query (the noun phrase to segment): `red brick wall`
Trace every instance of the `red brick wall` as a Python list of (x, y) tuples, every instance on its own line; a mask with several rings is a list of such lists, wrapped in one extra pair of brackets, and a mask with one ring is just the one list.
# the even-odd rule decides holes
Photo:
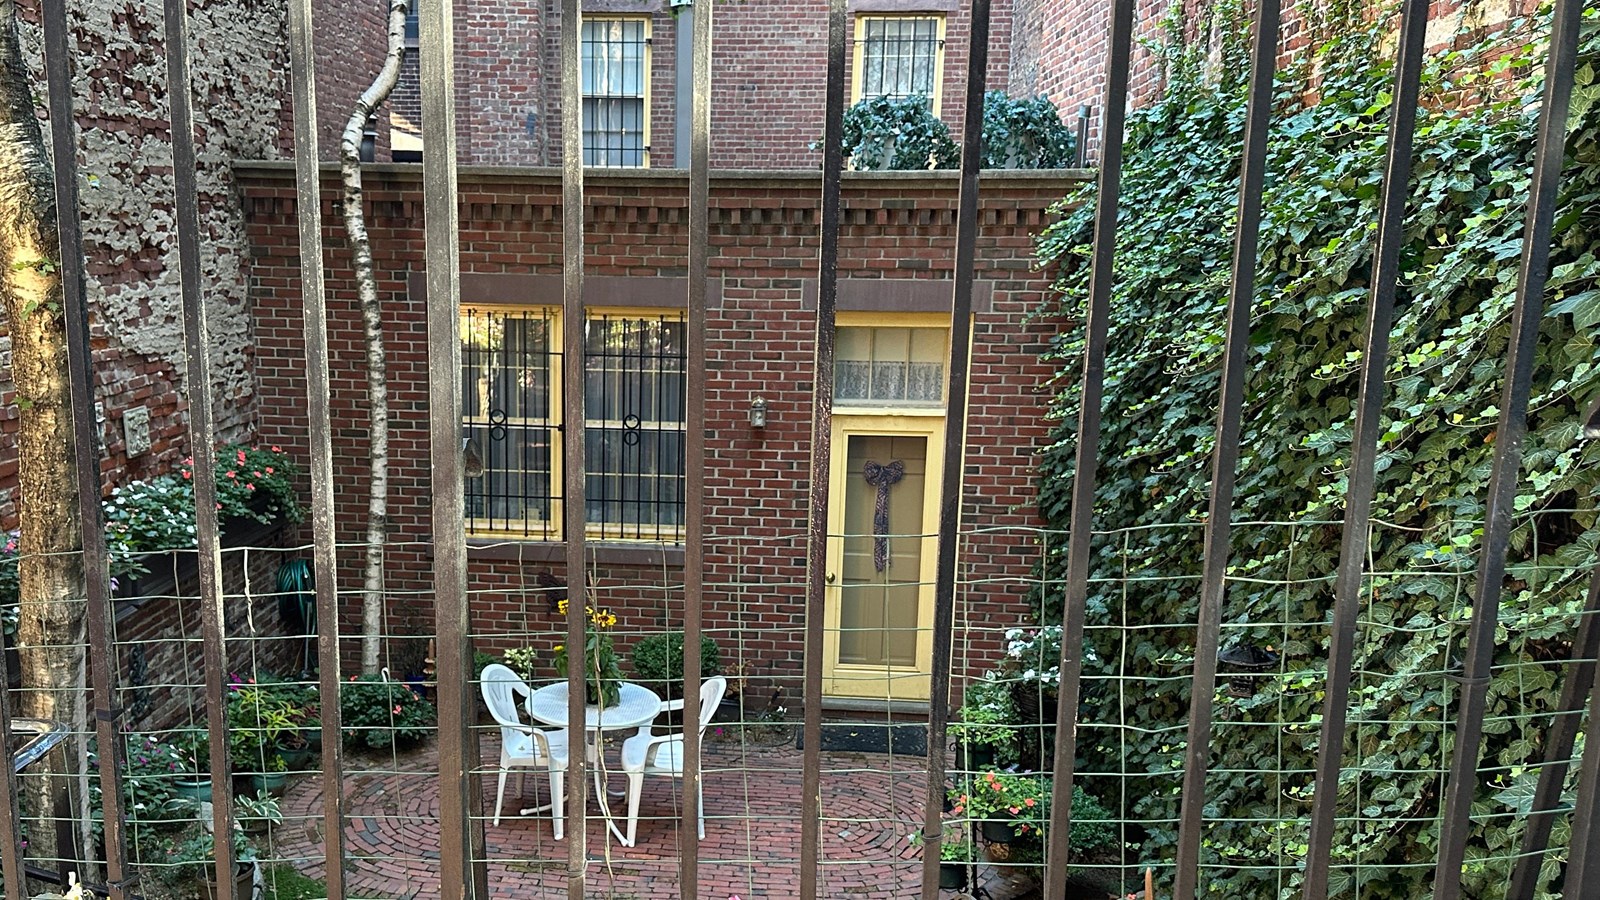
[[(324, 159), (338, 159), (343, 131), (357, 99), (376, 77), (383, 63), (387, 47), (387, 2), (383, 0), (317, 0), (314, 12), (319, 154)], [(387, 108), (380, 108), (377, 117), (377, 159), (387, 159), (389, 127)]]
[[(820, 167), (820, 155), (808, 147), (821, 136), (826, 76), (827, 10), (826, 0), (745, 0), (715, 4), (713, 79), (713, 167), (757, 170)], [(561, 140), (559, 83), (560, 5), (558, 0), (522, 0), (466, 9), (457, 13), (458, 154), (463, 164), (559, 165)], [(651, 19), (651, 167), (664, 168), (687, 165), (674, 154), (676, 42), (674, 18), (661, 0), (609, 0), (586, 5), (588, 15), (643, 14)], [(922, 0), (905, 8), (948, 13), (941, 116), (959, 137), (969, 32), (968, 5)], [(1012, 35), (1012, 0), (993, 0), (988, 85), (995, 90), (1007, 87)], [(414, 66), (409, 69), (392, 103), (398, 119), (415, 120), (420, 109)]]
[[(1067, 4), (1054, 0), (1016, 0), (1013, 58), (1009, 72), (1009, 91), (1014, 95), (1046, 95), (1069, 117), (1085, 104), (1091, 108), (1090, 155), (1092, 159), (1099, 142), (1100, 109), (1104, 99), (1104, 81), (1111, 0)], [(1427, 43), (1433, 52), (1463, 45), (1513, 18), (1530, 14), (1538, 4), (1533, 0), (1433, 0)], [(1143, 106), (1159, 96), (1164, 85), (1160, 56), (1153, 48), (1170, 39), (1165, 21), (1174, 6), (1162, 0), (1137, 0), (1129, 89), (1132, 106)], [(1330, 20), (1326, 2), (1313, 4), (1308, 0), (1284, 0), (1280, 33), (1279, 70), (1302, 57), (1318, 36), (1340, 25), (1336, 16)], [(1178, 24), (1185, 41), (1214, 47), (1214, 28), (1209, 27), (1208, 0), (1183, 0)], [(1383, 15), (1398, 16), (1397, 7), (1383, 6)], [(1392, 55), (1393, 46), (1382, 51)]]
[[(767, 678), (799, 672), (814, 314), (805, 300), (818, 263), (817, 179), (799, 172), (775, 178), (718, 177), (712, 185), (713, 309), (708, 323), (707, 622), (730, 653), (738, 635), (747, 659)], [(1027, 318), (1039, 307), (1049, 278), (1031, 267), (1032, 238), (1070, 184), (1059, 176), (985, 178), (977, 274), (993, 291), (992, 309), (976, 316), (964, 527), (1036, 525), (1032, 455), (1048, 436), (1040, 384), (1052, 373), (1037, 354), (1057, 325)], [(414, 171), (378, 168), (367, 178), (375, 249), (386, 302), (395, 461), (390, 502), (395, 541), (388, 581), (390, 632), (431, 633), (424, 308), (408, 289), (406, 273), (422, 267), (420, 192)], [(282, 165), (241, 169), (254, 254), (252, 276), (263, 436), (303, 453), (306, 427), (293, 185)], [(955, 178), (852, 176), (845, 181), (840, 276), (850, 279), (919, 279), (949, 284), (953, 265)], [(463, 272), (557, 274), (560, 256), (559, 183), (548, 175), (467, 174), (462, 181), (461, 255)], [(588, 275), (681, 275), (686, 262), (685, 183), (675, 178), (616, 175), (589, 179)], [(364, 414), (359, 322), (345, 252), (330, 228), (329, 294), (339, 542), (359, 542), (365, 519)], [(533, 579), (540, 570), (563, 574), (559, 545), (514, 544), (507, 559), (475, 558), (470, 571), (474, 631), (496, 647), (525, 643), (528, 630), (551, 631), (558, 625)], [(654, 631), (682, 615), (679, 569), (653, 561), (631, 566), (603, 560), (596, 573), (602, 603), (619, 607), (627, 629)], [(974, 578), (1008, 576), (1023, 582), (1037, 557), (1034, 535), (1020, 531), (987, 537), (963, 555), (963, 572)], [(975, 596), (989, 625), (1024, 619), (1025, 585), (986, 586)], [(749, 401), (758, 394), (769, 402), (769, 425), (758, 431), (748, 424)], [(359, 556), (353, 548), (343, 553), (341, 588), (358, 587)], [(345, 628), (355, 625), (356, 599), (350, 593)], [(558, 305), (558, 295), (525, 300)]]

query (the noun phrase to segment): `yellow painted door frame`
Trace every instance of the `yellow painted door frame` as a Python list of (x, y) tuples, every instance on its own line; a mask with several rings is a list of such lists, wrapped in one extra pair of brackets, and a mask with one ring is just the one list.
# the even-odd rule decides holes
[[(942, 414), (894, 414), (877, 411), (863, 415), (837, 411), (833, 420), (833, 462), (830, 474), (830, 502), (823, 651), (824, 693), (833, 696), (868, 699), (924, 700), (929, 697), (931, 677), (933, 599), (936, 568), (940, 473), (943, 465), (945, 420)], [(892, 522), (890, 532), (897, 535), (922, 534), (919, 563), (916, 641), (913, 666), (847, 664), (840, 662), (846, 490), (871, 491), (864, 481), (852, 485), (852, 478), (860, 474), (850, 470), (848, 440), (854, 436), (921, 437), (926, 439), (926, 471), (921, 522), (912, 527)]]

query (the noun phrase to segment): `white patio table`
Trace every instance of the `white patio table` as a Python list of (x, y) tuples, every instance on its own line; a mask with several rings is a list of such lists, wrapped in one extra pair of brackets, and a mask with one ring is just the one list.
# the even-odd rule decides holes
[[(619, 685), (619, 703), (603, 709), (596, 705), (585, 705), (584, 740), (586, 756), (590, 764), (598, 764), (600, 740), (604, 732), (636, 729), (653, 721), (660, 712), (661, 700), (654, 692), (638, 684), (623, 681)], [(528, 696), (527, 706), (530, 716), (537, 721), (559, 728), (568, 728), (568, 683), (558, 682), (537, 689)], [(623, 837), (610, 812), (600, 766), (594, 765), (595, 795), (608, 826), (619, 839)], [(522, 810), (524, 816), (532, 810)]]

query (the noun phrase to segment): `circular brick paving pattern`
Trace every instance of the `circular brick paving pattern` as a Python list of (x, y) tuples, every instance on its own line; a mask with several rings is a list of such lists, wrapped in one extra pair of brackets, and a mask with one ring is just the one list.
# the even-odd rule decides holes
[[(802, 755), (789, 741), (779, 746), (752, 746), (733, 741), (708, 741), (704, 747), (706, 835), (700, 846), (699, 896), (708, 900), (786, 898), (798, 894)], [(868, 900), (899, 900), (920, 895), (920, 854), (907, 838), (920, 824), (926, 763), (919, 757), (823, 752), (822, 896)], [(348, 897), (433, 899), (439, 896), (438, 784), (436, 751), (430, 747), (389, 759), (347, 757), (345, 784)], [(591, 799), (586, 878), (588, 896), (632, 900), (678, 897), (678, 780), (648, 776), (641, 800), (637, 847), (623, 847), (604, 826)], [(502, 823), (484, 825), (491, 895), (509, 898), (544, 898), (566, 895), (568, 844), (552, 840), (549, 813), (519, 818), (517, 808), (548, 797), (545, 776), (529, 771), (525, 799), (516, 797), (517, 778), (510, 778)], [(286, 821), (277, 836), (275, 855), (292, 860), (309, 875), (322, 876), (322, 779), (298, 778), (282, 803)], [(491, 766), (483, 778), (485, 814), (493, 812), (498, 739), (485, 735), (481, 755)], [(625, 800), (612, 798), (613, 812), (625, 816)], [(619, 791), (624, 781), (617, 773), (610, 786)]]

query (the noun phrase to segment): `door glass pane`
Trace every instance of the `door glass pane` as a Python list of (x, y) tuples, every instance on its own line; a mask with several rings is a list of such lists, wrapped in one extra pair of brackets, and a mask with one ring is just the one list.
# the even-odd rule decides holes
[[(930, 540), (923, 536), (927, 470), (927, 439), (919, 436), (851, 435), (847, 437), (842, 571), (839, 592), (840, 612), (839, 663), (850, 665), (915, 668), (920, 609), (922, 560)], [(899, 462), (905, 473), (886, 488), (887, 527), (882, 535), (874, 532), (880, 487), (869, 482), (866, 473), (869, 461), (885, 468)]]
[(943, 403), (948, 329), (942, 328), (843, 326), (836, 332), (835, 399), (842, 406), (936, 407)]

